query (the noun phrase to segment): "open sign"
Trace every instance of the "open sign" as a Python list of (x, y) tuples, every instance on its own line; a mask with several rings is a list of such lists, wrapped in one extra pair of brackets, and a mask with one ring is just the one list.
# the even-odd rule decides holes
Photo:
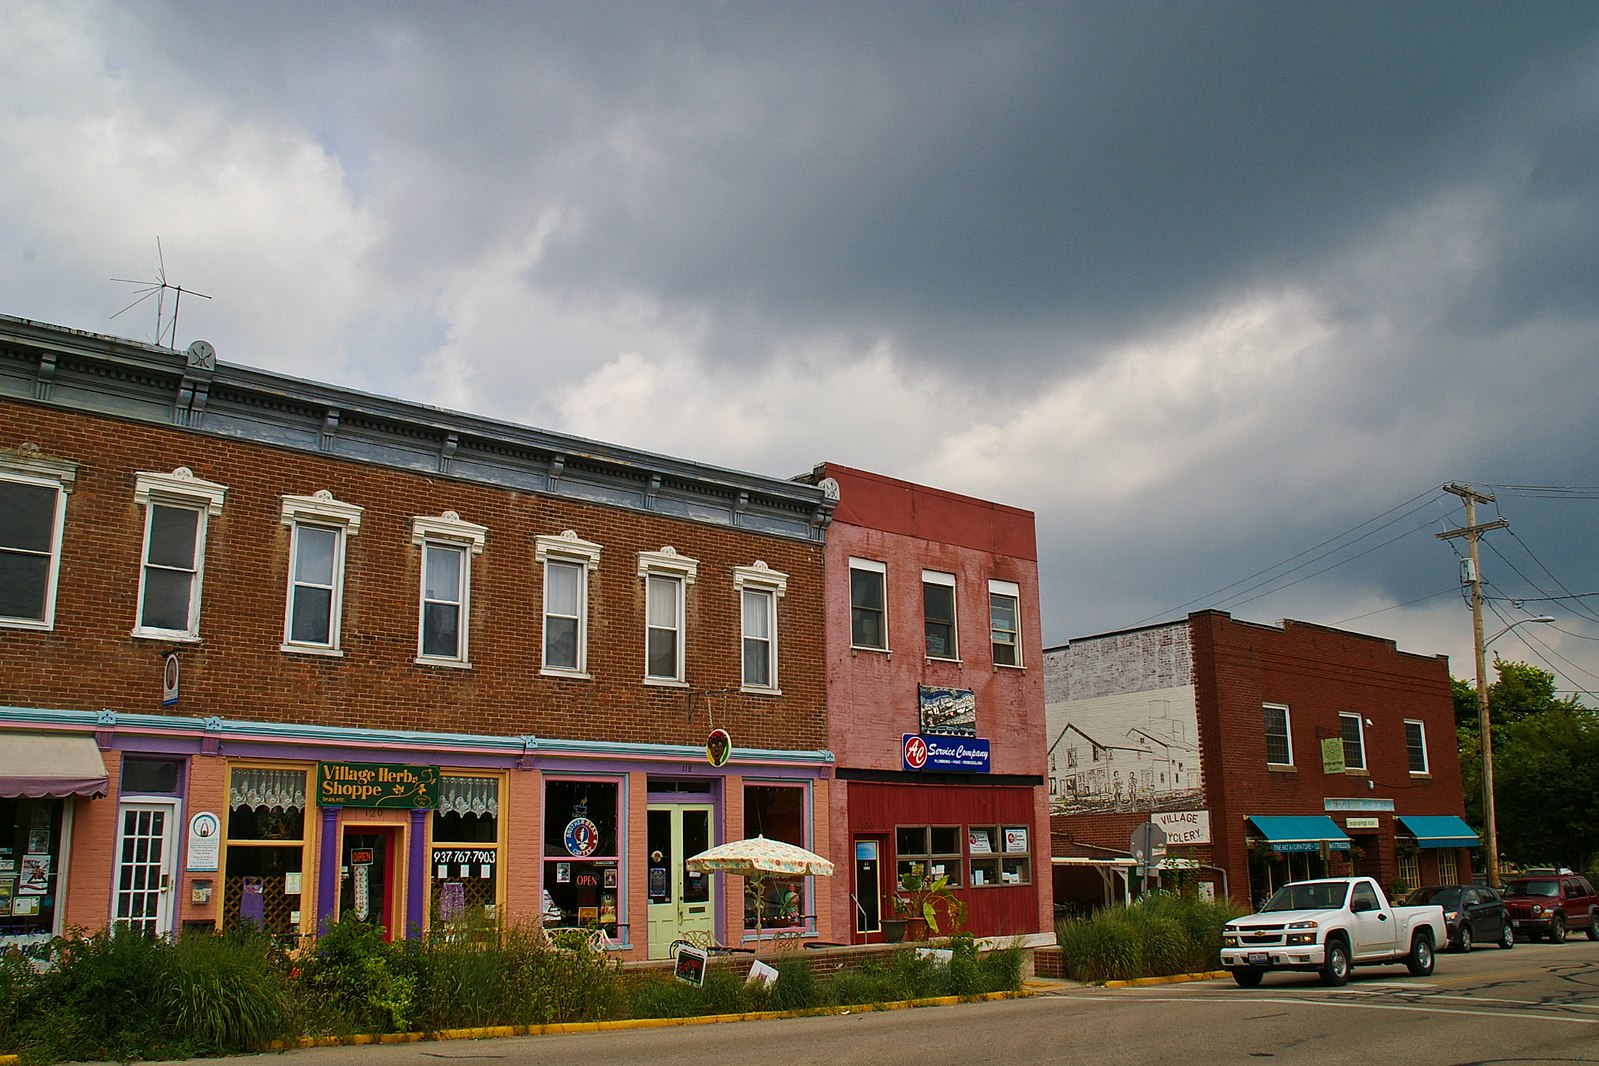
[(357, 848), (350, 851), (350, 864), (356, 866), (368, 866), (372, 865), (374, 856), (373, 849), (369, 848)]

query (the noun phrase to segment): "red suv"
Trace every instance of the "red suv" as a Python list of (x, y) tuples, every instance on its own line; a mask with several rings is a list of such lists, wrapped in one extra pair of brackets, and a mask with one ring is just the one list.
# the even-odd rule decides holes
[(1568, 931), (1583, 929), (1590, 940), (1599, 940), (1599, 899), (1592, 884), (1584, 877), (1565, 870), (1558, 873), (1523, 875), (1506, 881), (1502, 892), (1518, 939), (1536, 940), (1547, 936), (1551, 943), (1562, 943)]

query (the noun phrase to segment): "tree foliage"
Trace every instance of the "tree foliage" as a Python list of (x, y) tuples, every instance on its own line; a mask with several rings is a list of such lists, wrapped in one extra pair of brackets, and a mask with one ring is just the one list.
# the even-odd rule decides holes
[[(1584, 870), (1599, 854), (1599, 717), (1575, 699), (1557, 699), (1554, 674), (1537, 666), (1495, 659), (1494, 667), (1500, 677), (1489, 689), (1489, 701), (1493, 735), (1496, 823), (1501, 859), (1519, 865), (1558, 864)], [(1481, 796), (1481, 751), (1474, 685), (1453, 678), (1463, 785), (1468, 819), (1480, 829), (1483, 824)]]

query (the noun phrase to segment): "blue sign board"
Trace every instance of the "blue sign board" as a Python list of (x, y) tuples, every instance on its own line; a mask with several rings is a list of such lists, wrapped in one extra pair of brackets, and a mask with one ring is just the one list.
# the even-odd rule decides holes
[(915, 734), (902, 734), (902, 757), (904, 769), (916, 771), (926, 770), (977, 773), (988, 773), (990, 769), (990, 743), (988, 739), (971, 737)]

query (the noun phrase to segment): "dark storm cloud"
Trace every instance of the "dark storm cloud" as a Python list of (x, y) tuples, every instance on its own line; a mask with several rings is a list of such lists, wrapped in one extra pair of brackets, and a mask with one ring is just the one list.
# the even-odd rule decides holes
[[(151, 26), (194, 77), (269, 112), (317, 114), (317, 130), (346, 163), (356, 187), (377, 189), (412, 221), (394, 236), (396, 257), (422, 263), (465, 256), (514, 216), (506, 201), (558, 207), (572, 214), (530, 280), (555, 291), (647, 293), (669, 305), (726, 308), (722, 346), (748, 360), (762, 330), (853, 330), (902, 336), (931, 357), (957, 362), (996, 329), (1015, 347), (1010, 360), (1060, 359), (1059, 330), (1087, 338), (1189, 311), (1236, 287), (1291, 279), (1317, 259), (1453, 185), (1504, 181), (1487, 167), (1525, 170), (1524, 209), (1535, 216), (1550, 197), (1592, 197), (1592, 125), (1548, 129), (1505, 105), (1539, 106), (1593, 61), (1599, 6), (1542, 4), (1533, 18), (1488, 4), (1169, 4), (953, 5), (787, 4), (386, 5), (178, 7)], [(1546, 212), (1550, 233), (1525, 233), (1515, 299), (1554, 299), (1592, 267), (1592, 249)]]

